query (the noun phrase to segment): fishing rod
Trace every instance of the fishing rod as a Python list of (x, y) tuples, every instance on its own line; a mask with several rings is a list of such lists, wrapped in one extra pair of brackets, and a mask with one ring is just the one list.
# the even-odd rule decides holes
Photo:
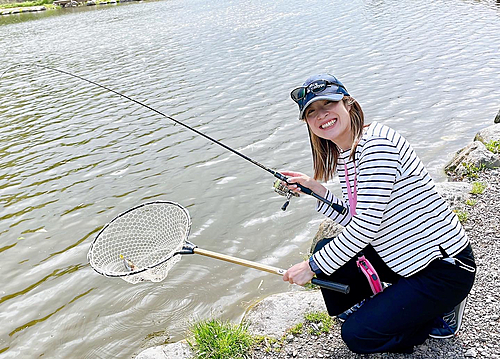
[[(32, 65), (48, 70), (54, 71), (63, 74), (79, 79), (106, 90), (133, 102), (150, 110), (188, 129), (237, 155), (270, 173), (277, 178), (274, 185), (275, 190), (278, 194), (286, 196), (287, 200), (282, 207), (282, 210), (286, 210), (292, 196), (297, 196), (297, 194), (286, 187), (280, 182), (297, 185), (304, 194), (310, 195), (331, 207), (336, 211), (342, 214), (346, 214), (346, 210), (343, 206), (336, 204), (317, 194), (310, 189), (298, 183), (289, 183), (287, 177), (280, 173), (271, 169), (215, 139), (178, 120), (159, 111), (139, 101), (121, 93), (98, 83), (78, 75), (59, 69), (34, 63)], [(20, 66), (22, 65), (15, 65), (12, 67)], [(4, 73), (8, 71), (8, 68)]]

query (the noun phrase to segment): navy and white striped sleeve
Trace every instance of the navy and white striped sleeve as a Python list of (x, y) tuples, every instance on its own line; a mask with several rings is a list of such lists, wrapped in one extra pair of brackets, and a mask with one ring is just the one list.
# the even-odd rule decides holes
[(373, 138), (366, 141), (361, 151), (358, 166), (359, 171), (358, 176), (356, 215), (352, 218), (342, 232), (319, 251), (314, 254), (314, 260), (323, 272), (330, 275), (337, 269), (348, 261), (371, 242), (379, 230), (386, 207), (390, 200), (392, 192), (400, 166), (400, 158), (398, 149), (392, 142), (384, 138)]
[(352, 217), (349, 210), (348, 203), (338, 198), (334, 195), (328, 190), (327, 191), (325, 196), (325, 200), (326, 199), (334, 204), (338, 204), (347, 209), (346, 213), (342, 214), (336, 211), (330, 206), (321, 201), (317, 200), (316, 210), (319, 212), (332, 219), (337, 223), (345, 227), (350, 221)]

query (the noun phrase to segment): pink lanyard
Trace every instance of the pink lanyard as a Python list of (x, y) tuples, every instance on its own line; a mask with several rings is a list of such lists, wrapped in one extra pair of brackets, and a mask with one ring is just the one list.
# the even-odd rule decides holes
[(354, 187), (351, 193), (351, 189), (348, 173), (347, 167), (345, 162), (344, 161), (345, 179), (347, 188), (347, 192), (349, 201), (351, 217), (356, 215), (357, 195), (357, 181), (356, 170), (356, 166), (355, 162), (353, 162), (354, 166)]

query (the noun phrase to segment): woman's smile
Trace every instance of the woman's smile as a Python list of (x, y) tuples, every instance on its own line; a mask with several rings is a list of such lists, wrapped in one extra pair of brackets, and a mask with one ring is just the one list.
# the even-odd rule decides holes
[(333, 141), (338, 146), (342, 149), (348, 149), (352, 146), (353, 137), (351, 131), (351, 124), (349, 111), (351, 106), (346, 105), (344, 101), (340, 101), (318, 100), (309, 105), (305, 112), (305, 118), (312, 132), (319, 137)]
[(324, 124), (319, 126), (321, 127), (319, 128), (326, 129), (334, 125), (337, 121), (336, 117), (335, 119), (331, 120), (330, 120)]

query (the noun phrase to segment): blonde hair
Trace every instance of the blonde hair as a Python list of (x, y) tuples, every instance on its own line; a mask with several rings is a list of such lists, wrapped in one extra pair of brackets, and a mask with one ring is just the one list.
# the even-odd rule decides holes
[[(314, 171), (314, 179), (326, 182), (327, 181), (333, 178), (337, 164), (337, 162), (339, 155), (339, 148), (335, 143), (330, 140), (319, 137), (313, 133), (308, 125), (308, 129), (312, 152)], [(364, 121), (364, 115), (360, 105), (353, 97), (345, 96), (343, 99), (344, 106), (351, 106), (349, 112), (351, 123), (351, 130), (353, 143), (351, 148), (350, 159), (354, 159), (355, 151), (363, 133)]]

